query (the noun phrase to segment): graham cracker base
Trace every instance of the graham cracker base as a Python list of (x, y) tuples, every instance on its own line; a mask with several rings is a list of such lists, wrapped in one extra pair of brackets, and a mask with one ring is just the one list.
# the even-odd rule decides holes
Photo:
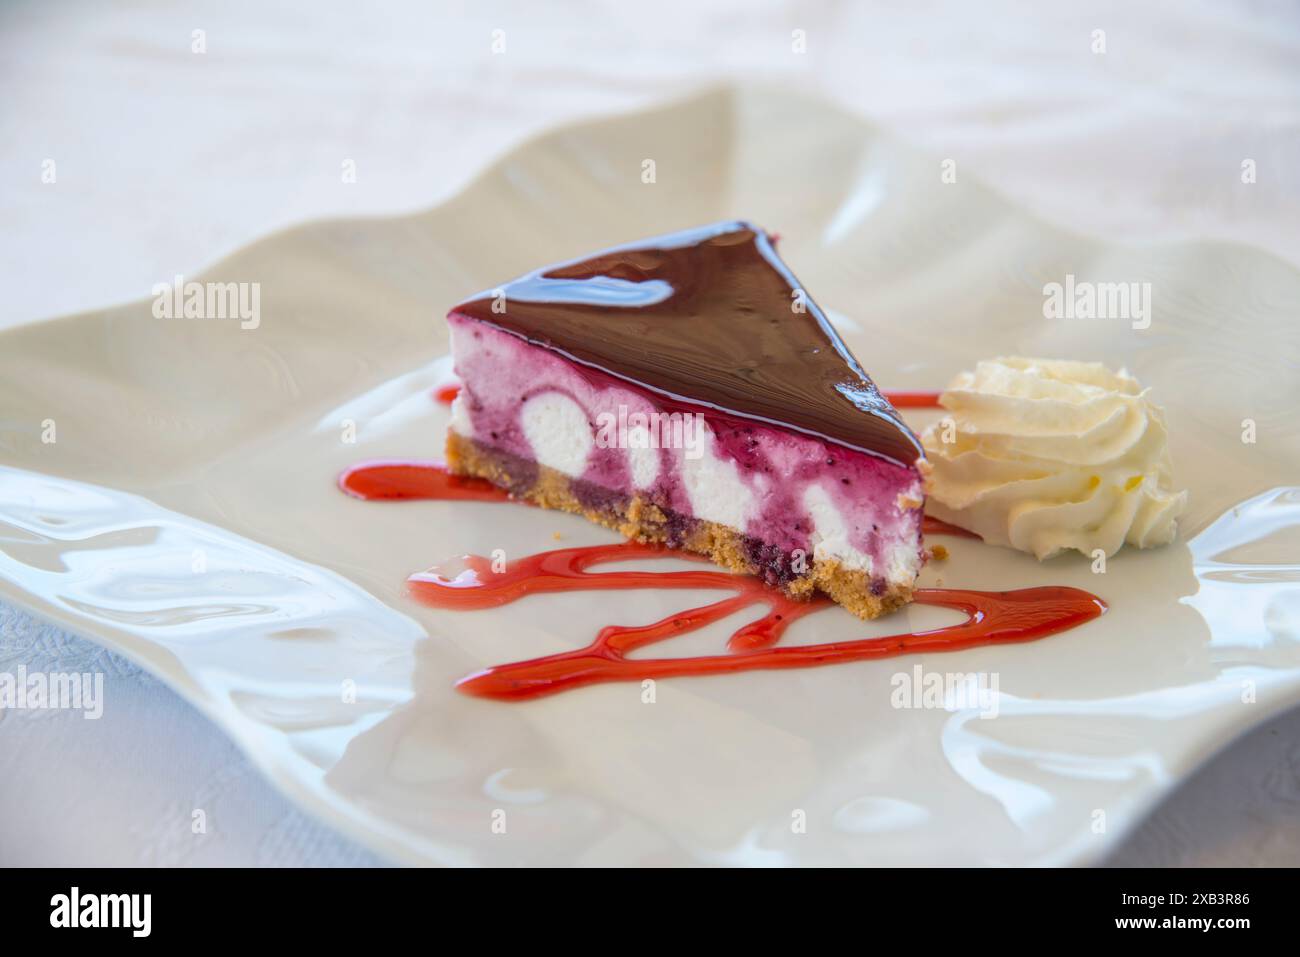
[[(629, 498), (602, 488), (597, 504), (591, 495), (581, 495), (574, 480), (556, 470), (487, 447), (449, 430), (446, 447), (446, 461), (451, 473), (482, 478), (510, 492), (511, 496), (545, 508), (580, 515), (595, 523), (614, 530), (634, 541), (663, 544), (700, 554), (732, 572), (765, 577), (762, 569), (749, 559), (745, 536), (737, 530), (717, 523), (672, 514), (638, 494)], [(796, 600), (809, 600), (819, 592), (861, 619), (872, 619), (890, 612), (912, 601), (913, 584), (885, 583), (873, 593), (871, 577), (864, 571), (847, 568), (837, 560), (812, 558), (807, 572), (775, 586)]]

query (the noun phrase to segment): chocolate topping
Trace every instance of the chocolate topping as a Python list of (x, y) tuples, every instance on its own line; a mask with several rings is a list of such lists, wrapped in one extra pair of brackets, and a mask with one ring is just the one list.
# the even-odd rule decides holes
[(578, 261), (543, 268), (462, 304), (454, 310), (681, 404), (700, 406), (802, 432), (911, 466), (922, 453), (920, 443), (880, 392), (775, 251), (767, 234), (747, 222), (725, 222), (618, 247)]

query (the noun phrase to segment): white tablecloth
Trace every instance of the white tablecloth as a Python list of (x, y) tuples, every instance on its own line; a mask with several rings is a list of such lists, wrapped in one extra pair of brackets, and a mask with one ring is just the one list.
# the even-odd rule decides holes
[[(190, 272), (271, 229), (314, 217), (394, 213), (436, 204), (513, 143), (558, 121), (645, 105), (721, 77), (745, 76), (815, 88), (978, 176), (1040, 215), (1084, 232), (1131, 239), (1199, 237), (1247, 241), (1300, 264), (1300, 8), (1289, 2), (932, 3), (904, 0), (829, 5), (661, 0), (653, 5), (504, 3), (185, 3), (11, 2), (0, 6), (0, 183), (0, 327), (143, 296), (159, 279)], [(375, 858), (287, 805), (214, 727), (150, 677), (97, 647), (0, 605), (0, 670), (104, 671), (107, 706), (99, 722), (68, 712), (8, 711), (0, 722), (0, 864), (362, 864)], [(1300, 713), (1289, 714), (1240, 741), (1180, 789), (1119, 851), (1116, 863), (1300, 864)], [(191, 833), (195, 808), (207, 812), (207, 833)], [(355, 161), (356, 183), (341, 182), (345, 160)], [(1241, 182), (1249, 159), (1257, 182)]]

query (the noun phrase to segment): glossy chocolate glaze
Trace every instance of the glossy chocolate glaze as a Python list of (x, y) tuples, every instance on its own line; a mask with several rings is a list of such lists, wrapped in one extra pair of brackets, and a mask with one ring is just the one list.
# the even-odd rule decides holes
[(775, 251), (767, 234), (747, 222), (734, 220), (617, 247), (582, 260), (545, 267), (455, 307), (453, 312), (476, 319), (680, 404), (698, 406), (802, 432), (911, 466), (922, 453), (920, 443), (880, 392)]

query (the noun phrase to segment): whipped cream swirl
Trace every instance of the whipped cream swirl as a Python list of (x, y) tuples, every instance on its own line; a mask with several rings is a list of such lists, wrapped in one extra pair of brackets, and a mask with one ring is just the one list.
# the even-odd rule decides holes
[(1187, 506), (1187, 493), (1173, 488), (1164, 413), (1127, 372), (1112, 373), (1099, 363), (1008, 357), (979, 362), (973, 372), (960, 373), (939, 400), (949, 415), (926, 430), (922, 440), (933, 470), (928, 512), (979, 534), (986, 542), (1014, 547), (1043, 559), (1070, 548), (1091, 556), (1098, 548), (1111, 556), (1126, 543), (1142, 548), (1170, 543), (1176, 535), (1176, 521)]

